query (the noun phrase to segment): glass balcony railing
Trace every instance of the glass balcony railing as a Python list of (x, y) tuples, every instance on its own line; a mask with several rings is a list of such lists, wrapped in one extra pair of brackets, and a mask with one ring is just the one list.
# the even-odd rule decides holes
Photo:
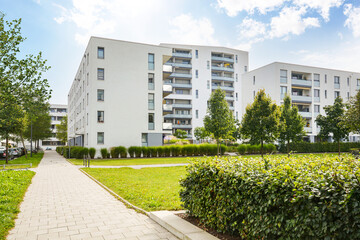
[(213, 56), (212, 55), (211, 60), (218, 61), (220, 61), (234, 63), (234, 59), (233, 58), (223, 57), (217, 56)]
[(186, 119), (191, 119), (192, 117), (192, 115), (190, 114), (168, 114), (163, 116), (165, 117), (163, 118), (171, 118)]
[(213, 75), (211, 76), (212, 80), (220, 80), (234, 82), (234, 78), (233, 77), (229, 77), (221, 76)]
[(176, 52), (172, 53), (173, 58), (174, 57), (185, 58), (192, 58), (192, 54), (190, 53)]
[(171, 104), (163, 104), (163, 111), (170, 112), (168, 111), (172, 111), (173, 107)]
[(173, 126), (172, 123), (163, 123), (163, 130), (172, 130), (173, 127), (171, 126)]
[(154, 124), (155, 123), (148, 123), (148, 130), (154, 130), (155, 129)]
[(316, 87), (320, 87), (320, 81), (314, 81), (314, 86)]
[(314, 97), (314, 102), (320, 102), (320, 97)]
[(307, 87), (311, 87), (312, 85), (312, 81), (310, 80), (293, 79), (292, 79), (291, 82), (292, 80), (292, 85), (299, 86)]
[(312, 133), (312, 127), (304, 127), (305, 132), (310, 133)]
[(234, 101), (234, 97), (230, 96), (225, 96), (225, 100)]
[(359, 90), (360, 90), (360, 84), (359, 86), (358, 84), (356, 89)]
[(234, 72), (234, 68), (227, 67), (215, 66), (211, 66), (211, 68), (212, 70), (221, 71)]
[(190, 123), (189, 125), (183, 124), (175, 124), (174, 123), (173, 128), (178, 129), (192, 129), (192, 125)]
[(304, 118), (312, 118), (312, 112), (299, 112), (301, 111), (297, 112)]
[(214, 90), (218, 88), (219, 88), (225, 91), (234, 91), (234, 87), (226, 86), (212, 85), (212, 89)]
[(334, 86), (335, 89), (340, 89), (340, 84), (339, 83), (335, 83)]
[(172, 107), (175, 108), (190, 109), (192, 108), (192, 104), (173, 104)]
[(166, 63), (166, 65), (169, 65), (173, 67), (180, 68), (192, 68), (192, 64), (188, 63), (184, 63), (170, 62), (171, 63)]
[(190, 84), (175, 83), (170, 83), (170, 85), (176, 88), (184, 88), (191, 89), (192, 88), (192, 84), (188, 83)]
[(170, 77), (175, 78), (192, 78), (192, 74), (188, 73), (180, 73), (174, 72), (170, 74)]
[(292, 102), (312, 102), (312, 97), (310, 96), (303, 96), (293, 95), (291, 96)]

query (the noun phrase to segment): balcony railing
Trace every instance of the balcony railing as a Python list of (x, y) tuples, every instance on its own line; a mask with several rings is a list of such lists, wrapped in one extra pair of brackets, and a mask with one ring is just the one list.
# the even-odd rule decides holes
[(163, 130), (172, 130), (173, 127), (171, 126), (173, 126), (172, 123), (163, 123)]
[(320, 102), (320, 97), (314, 97), (314, 102)]
[(311, 118), (312, 116), (312, 112), (300, 112), (299, 110), (299, 114), (304, 118)]
[(312, 100), (311, 96), (303, 96), (293, 95), (291, 96), (292, 102), (312, 102)]
[(165, 117), (163, 118), (171, 118), (186, 119), (191, 119), (192, 117), (192, 115), (190, 114), (185, 115), (187, 114), (168, 114), (163, 116)]
[(234, 72), (234, 68), (226, 67), (216, 66), (212, 66), (211, 68), (212, 70), (221, 71)]
[(234, 78), (233, 77), (229, 77), (221, 76), (213, 75), (211, 76), (212, 80), (218, 80), (227, 81), (234, 82)]
[(171, 83), (170, 85), (176, 88), (184, 88), (191, 89), (192, 88), (192, 84), (185, 84), (175, 83)]
[(178, 68), (188, 68), (186, 69), (192, 68), (192, 65), (189, 63), (183, 63), (171, 62), (167, 62), (166, 65)]
[(220, 87), (220, 89), (224, 90), (225, 91), (234, 91), (234, 87), (222, 86), (216, 85), (212, 85), (212, 89), (214, 90)]
[(173, 128), (177, 129), (181, 128), (179, 129), (192, 129), (192, 125), (187, 125), (183, 124), (185, 125), (180, 124), (182, 125), (175, 124), (174, 123)]
[(192, 58), (192, 54), (190, 53), (175, 52), (173, 53), (172, 54), (173, 57), (188, 58)]
[(234, 101), (234, 97), (229, 96), (225, 96), (225, 100), (232, 101)]
[(192, 104), (173, 104), (172, 107), (175, 108), (190, 109), (192, 108)]
[(155, 123), (148, 123), (148, 130), (154, 130), (155, 129), (154, 124)]
[(163, 111), (170, 112), (168, 111), (172, 111), (173, 107), (171, 104), (163, 104)]
[(314, 81), (314, 86), (316, 87), (320, 87), (320, 81)]
[(312, 127), (304, 127), (305, 132), (310, 133), (312, 133)]
[(312, 85), (312, 81), (310, 80), (293, 79), (292, 79), (291, 82), (292, 80), (292, 85), (297, 86), (307, 87), (311, 87)]
[(226, 57), (213, 56), (212, 55), (211, 60), (218, 61), (220, 61), (234, 63), (234, 59)]
[(340, 89), (340, 83), (335, 83), (334, 86), (335, 89)]
[(173, 77), (178, 78), (190, 78), (190, 79), (192, 78), (192, 74), (188, 73), (180, 73), (174, 72), (170, 74), (170, 77), (175, 78)]

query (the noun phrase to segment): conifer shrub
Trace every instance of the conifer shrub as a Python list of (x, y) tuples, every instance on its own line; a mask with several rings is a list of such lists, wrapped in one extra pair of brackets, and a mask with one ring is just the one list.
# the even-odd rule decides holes
[(108, 152), (107, 148), (101, 148), (100, 151), (102, 158), (105, 159), (108, 157)]
[(119, 153), (119, 156), (122, 158), (127, 158), (127, 149), (123, 146), (120, 146), (116, 147), (116, 148)]
[(89, 154), (91, 159), (94, 159), (96, 153), (96, 149), (94, 148), (90, 148), (89, 150)]

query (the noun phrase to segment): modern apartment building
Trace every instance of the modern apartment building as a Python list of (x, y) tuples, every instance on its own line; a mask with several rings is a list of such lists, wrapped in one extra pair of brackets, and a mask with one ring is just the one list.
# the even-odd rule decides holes
[(40, 145), (42, 148), (51, 147), (62, 146), (65, 144), (56, 138), (56, 134), (57, 128), (56, 130), (56, 125), (60, 124), (61, 120), (67, 115), (67, 105), (57, 104), (50, 104), (50, 108), (49, 108), (51, 119), (51, 123), (52, 137), (48, 139), (44, 140), (41, 141)]
[[(256, 92), (260, 89), (264, 89), (277, 104), (281, 104), (285, 94), (289, 94), (292, 100), (292, 104), (298, 106), (299, 112), (306, 121), (305, 131), (307, 132), (309, 141), (314, 142), (320, 129), (315, 122), (316, 117), (320, 114), (325, 114), (323, 107), (333, 104), (336, 97), (341, 96), (345, 102), (360, 89), (360, 73), (337, 70), (298, 65), (278, 62), (275, 62), (270, 64), (248, 72), (243, 75), (242, 87), (245, 91), (242, 92), (242, 100), (243, 102), (242, 111), (244, 111), (248, 103), (252, 103)], [(360, 141), (359, 135), (351, 135), (348, 141)]]
[(206, 113), (208, 100), (212, 91), (219, 87), (225, 91), (230, 108), (234, 111), (234, 116), (240, 117), (242, 107), (241, 90), (241, 75), (246, 72), (248, 67), (248, 53), (243, 51), (221, 47), (198, 46), (166, 44), (154, 45), (91, 37), (68, 95), (68, 129), (70, 144), (89, 147), (94, 147), (98, 149), (121, 145), (126, 146), (152, 146), (161, 145), (165, 136), (173, 134), (178, 128), (188, 131), (188, 137), (192, 138), (194, 128), (203, 125), (203, 118)]

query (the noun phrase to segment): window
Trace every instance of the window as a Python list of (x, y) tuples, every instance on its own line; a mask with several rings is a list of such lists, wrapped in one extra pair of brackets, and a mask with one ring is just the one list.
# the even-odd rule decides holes
[(320, 74), (314, 74), (314, 85), (315, 87), (319, 87), (320, 85)]
[(196, 115), (197, 120), (198, 118), (198, 110), (195, 111)]
[(104, 132), (98, 132), (97, 135), (97, 144), (104, 144)]
[(348, 76), (347, 81), (347, 86), (351, 85), (350, 84), (350, 78)]
[(102, 89), (98, 89), (97, 92), (97, 100), (100, 101), (104, 101), (104, 90)]
[(340, 92), (339, 91), (335, 91), (334, 94), (334, 96), (335, 98), (340, 97)]
[(236, 119), (238, 119), (238, 111), (236, 111)]
[(281, 93), (281, 99), (285, 99), (284, 98), (287, 92), (287, 87), (286, 86), (282, 86), (280, 87)]
[(148, 137), (148, 134), (146, 133), (142, 133), (142, 137), (141, 140), (142, 138), (142, 143), (146, 145), (147, 145), (148, 139), (147, 141)]
[(154, 95), (153, 93), (149, 93), (148, 96), (148, 110), (154, 110)]
[(320, 111), (320, 105), (314, 105), (314, 111), (315, 113), (319, 113)]
[(154, 54), (150, 53), (148, 55), (148, 69), (150, 70), (154, 70)]
[(314, 89), (314, 97), (320, 97), (320, 90), (316, 89)]
[(325, 73), (325, 83), (327, 83), (327, 75)]
[(235, 55), (235, 58), (237, 64), (238, 62), (238, 55)]
[(87, 61), (87, 65), (89, 65), (89, 53), (87, 53), (87, 59), (86, 57)]
[(154, 113), (149, 113), (148, 116), (148, 129), (150, 130), (154, 130)]
[(200, 91), (196, 90), (196, 98), (200, 97), (199, 96), (199, 92)]
[(207, 89), (210, 89), (210, 82), (211, 81), (207, 80)]
[(340, 77), (338, 76), (334, 76), (334, 83), (336, 84), (340, 84)]
[(327, 91), (326, 89), (324, 93), (325, 99), (327, 99)]
[(347, 92), (347, 99), (350, 99), (350, 92)]
[(247, 72), (247, 66), (244, 66), (244, 72)]
[(238, 82), (238, 74), (236, 72), (236, 82)]
[(56, 117), (55, 116), (51, 116), (51, 120), (54, 121), (56, 120)]
[(154, 90), (154, 85), (155, 87), (154, 82), (154, 74), (152, 73), (148, 73), (148, 90)]
[(104, 59), (104, 48), (102, 47), (98, 47), (98, 55), (97, 53), (98, 59)]
[(207, 61), (207, 69), (210, 69), (210, 61)]
[(287, 83), (287, 70), (280, 70), (280, 82), (283, 83)]
[(89, 105), (89, 93), (87, 93), (87, 105)]
[(253, 76), (253, 85), (255, 85), (255, 76)]
[(196, 59), (198, 59), (198, 50), (195, 50)]
[(97, 113), (97, 117), (98, 123), (103, 123), (104, 121), (104, 111), (98, 111)]
[(89, 84), (89, 74), (88, 72), (86, 78), (87, 83), (87, 87)]
[(100, 80), (104, 80), (104, 69), (102, 68), (98, 68), (97, 71), (97, 79)]
[(197, 79), (198, 77), (198, 70), (195, 70), (195, 73)]
[(87, 115), (87, 122), (86, 120), (88, 126), (89, 119), (88, 121), (89, 117), (88, 112)]
[(236, 93), (236, 101), (238, 101), (238, 93)]
[(255, 98), (255, 89), (253, 92), (253, 98)]
[(360, 79), (357, 79), (357, 86), (360, 86)]

